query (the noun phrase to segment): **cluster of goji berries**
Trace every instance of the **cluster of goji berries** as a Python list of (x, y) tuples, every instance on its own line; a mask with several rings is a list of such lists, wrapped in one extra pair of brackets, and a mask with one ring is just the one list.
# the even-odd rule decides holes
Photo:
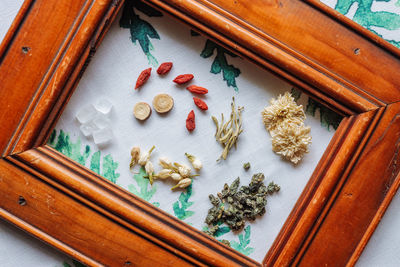
[[(140, 74), (136, 82), (135, 89), (136, 90), (138, 89), (147, 82), (151, 75), (152, 68), (148, 68), (148, 69), (143, 70)], [(171, 69), (173, 65), (173, 63), (171, 62), (164, 62), (166, 63), (162, 63), (157, 70), (157, 73), (160, 75), (164, 75), (168, 73)]]
[[(152, 68), (144, 69), (140, 74), (135, 85), (135, 91), (139, 88), (144, 84), (145, 84), (150, 77)], [(194, 110), (191, 110), (187, 117), (186, 122), (186, 127), (188, 131), (192, 131), (196, 128), (195, 121), (195, 115)], [(178, 76), (172, 81), (180, 85), (190, 82), (194, 78), (194, 74), (183, 74)], [(206, 88), (195, 85), (189, 85), (186, 89), (192, 93), (202, 95), (208, 94), (208, 90)], [(161, 64), (157, 70), (158, 75), (164, 75), (168, 73), (171, 69), (174, 63), (171, 62), (166, 62)], [(208, 110), (208, 107), (205, 101), (197, 97), (193, 97), (194, 104), (202, 110)]]

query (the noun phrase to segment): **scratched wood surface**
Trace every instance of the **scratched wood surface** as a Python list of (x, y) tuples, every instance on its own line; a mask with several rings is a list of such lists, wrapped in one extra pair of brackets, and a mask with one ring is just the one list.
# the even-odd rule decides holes
[[(333, 11), (325, 9), (315, 1), (266, 1), (146, 0), (246, 58), (296, 85), (319, 101), (348, 117), (342, 123), (272, 248), (262, 264), (287, 266), (297, 264), (305, 266), (354, 264), (398, 188), (399, 178), (397, 165), (399, 132), (399, 105), (390, 103), (400, 100), (399, 52), (384, 41), (375, 38)], [(1, 124), (0, 147), (4, 158), (0, 161), (1, 189), (0, 216), (83, 262), (91, 265), (112, 264), (115, 258), (120, 265), (225, 265), (256, 266), (260, 264), (230, 249), (112, 185), (43, 145), (49, 133), (73, 91), (86, 65), (95, 51), (122, 2), (109, 0), (87, 1), (37, 1), (26, 1), (0, 48), (0, 108)], [(19, 195), (28, 201), (26, 205), (19, 205)], [(124, 236), (120, 241), (114, 238), (116, 234)], [(115, 248), (119, 248), (124, 252), (117, 255)], [(320, 25), (325, 25), (325, 29), (321, 34)], [(137, 261), (131, 260), (132, 255), (137, 256)]]

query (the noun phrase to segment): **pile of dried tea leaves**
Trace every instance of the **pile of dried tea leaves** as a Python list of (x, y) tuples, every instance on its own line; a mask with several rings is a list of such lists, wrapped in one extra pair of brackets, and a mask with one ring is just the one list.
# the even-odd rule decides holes
[(239, 190), (240, 179), (239, 177), (229, 186), (225, 183), (223, 190), (215, 196), (211, 194), (209, 198), (213, 207), (208, 212), (205, 222), (208, 226), (207, 234), (212, 235), (218, 230), (218, 225), (222, 223), (226, 224), (234, 231), (239, 231), (244, 227), (246, 219), (252, 221), (266, 212), (265, 207), (267, 203), (267, 196), (279, 191), (280, 187), (276, 184), (272, 182), (267, 186), (264, 183), (264, 174), (260, 173), (253, 175), (253, 176), (249, 186), (242, 186)]

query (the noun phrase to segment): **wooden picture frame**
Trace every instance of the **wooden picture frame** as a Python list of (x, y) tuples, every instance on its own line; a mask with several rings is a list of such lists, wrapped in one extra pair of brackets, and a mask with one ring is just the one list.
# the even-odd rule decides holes
[(289, 266), (354, 265), (399, 187), (400, 111), (400, 60), (400, 50), (315, 0), (300, 1), (288, 0), (144, 0), (149, 4), (175, 17), (224, 46), (292, 83), (326, 106), (345, 116), (298, 201), (264, 260), (259, 263), (239, 253), (104, 179), (47, 146), (46, 140), (78, 82), (84, 70), (123, 3), (117, 0), (46, 0), (26, 0), (0, 47), (0, 114), (1, 118), (0, 151), (0, 216), (13, 224), (84, 263), (93, 266), (201, 265), (222, 266)]

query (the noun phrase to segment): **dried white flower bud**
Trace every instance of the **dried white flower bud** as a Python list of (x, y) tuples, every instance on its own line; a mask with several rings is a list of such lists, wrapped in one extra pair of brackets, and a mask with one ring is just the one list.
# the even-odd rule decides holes
[(133, 168), (138, 162), (140, 155), (140, 148), (138, 147), (133, 147), (131, 150), (131, 157), (130, 168)]
[(181, 165), (182, 166), (178, 167), (178, 171), (180, 175), (184, 178), (190, 177), (191, 173), (191, 168), (185, 165), (181, 164)]
[(274, 130), (277, 126), (277, 125), (281, 123), (285, 120), (289, 120), (290, 122), (295, 123), (301, 124), (305, 118), (305, 114), (302, 105), (297, 105), (290, 93), (287, 92), (283, 95), (279, 95), (277, 99), (271, 99), (270, 106), (264, 108), (262, 112), (262, 116), (265, 126), (268, 131)]
[(154, 145), (149, 151), (150, 152), (147, 152), (141, 153), (138, 161), (138, 164), (142, 166), (145, 166), (147, 162), (150, 158), (150, 156), (155, 147)]
[(145, 166), (148, 161), (150, 157), (150, 154), (146, 152), (143, 153), (142, 152), (139, 158), (138, 163), (138, 164), (142, 166)]
[(175, 181), (177, 181), (177, 182), (181, 180), (182, 178), (182, 176), (178, 173), (172, 173), (170, 177)]
[(159, 164), (165, 169), (171, 169), (172, 163), (168, 158), (164, 157), (160, 157), (159, 160)]
[(170, 177), (171, 177), (172, 173), (172, 170), (168, 169), (162, 169), (156, 176), (157, 178), (162, 179), (166, 179)]
[(154, 167), (151, 161), (147, 161), (147, 163), (145, 165), (145, 170), (147, 174), (152, 174), (154, 171)]
[(202, 168), (202, 164), (200, 160), (194, 156), (190, 154), (186, 153), (185, 154), (186, 156), (191, 163), (195, 170), (198, 171)]
[(184, 178), (186, 179), (182, 179), (181, 182), (180, 180), (178, 184), (171, 188), (171, 190), (175, 189), (176, 188), (185, 188), (189, 186), (192, 182), (192, 179), (188, 178)]
[(154, 168), (152, 163), (149, 159), (145, 165), (145, 170), (149, 177), (150, 184), (152, 185), (153, 183), (153, 178)]
[(305, 153), (308, 153), (308, 145), (311, 144), (310, 127), (307, 127), (302, 124), (293, 123), (286, 121), (284, 121), (276, 127), (275, 131), (271, 131), (272, 141), (272, 149), (283, 158), (292, 162), (296, 164), (301, 160)]

